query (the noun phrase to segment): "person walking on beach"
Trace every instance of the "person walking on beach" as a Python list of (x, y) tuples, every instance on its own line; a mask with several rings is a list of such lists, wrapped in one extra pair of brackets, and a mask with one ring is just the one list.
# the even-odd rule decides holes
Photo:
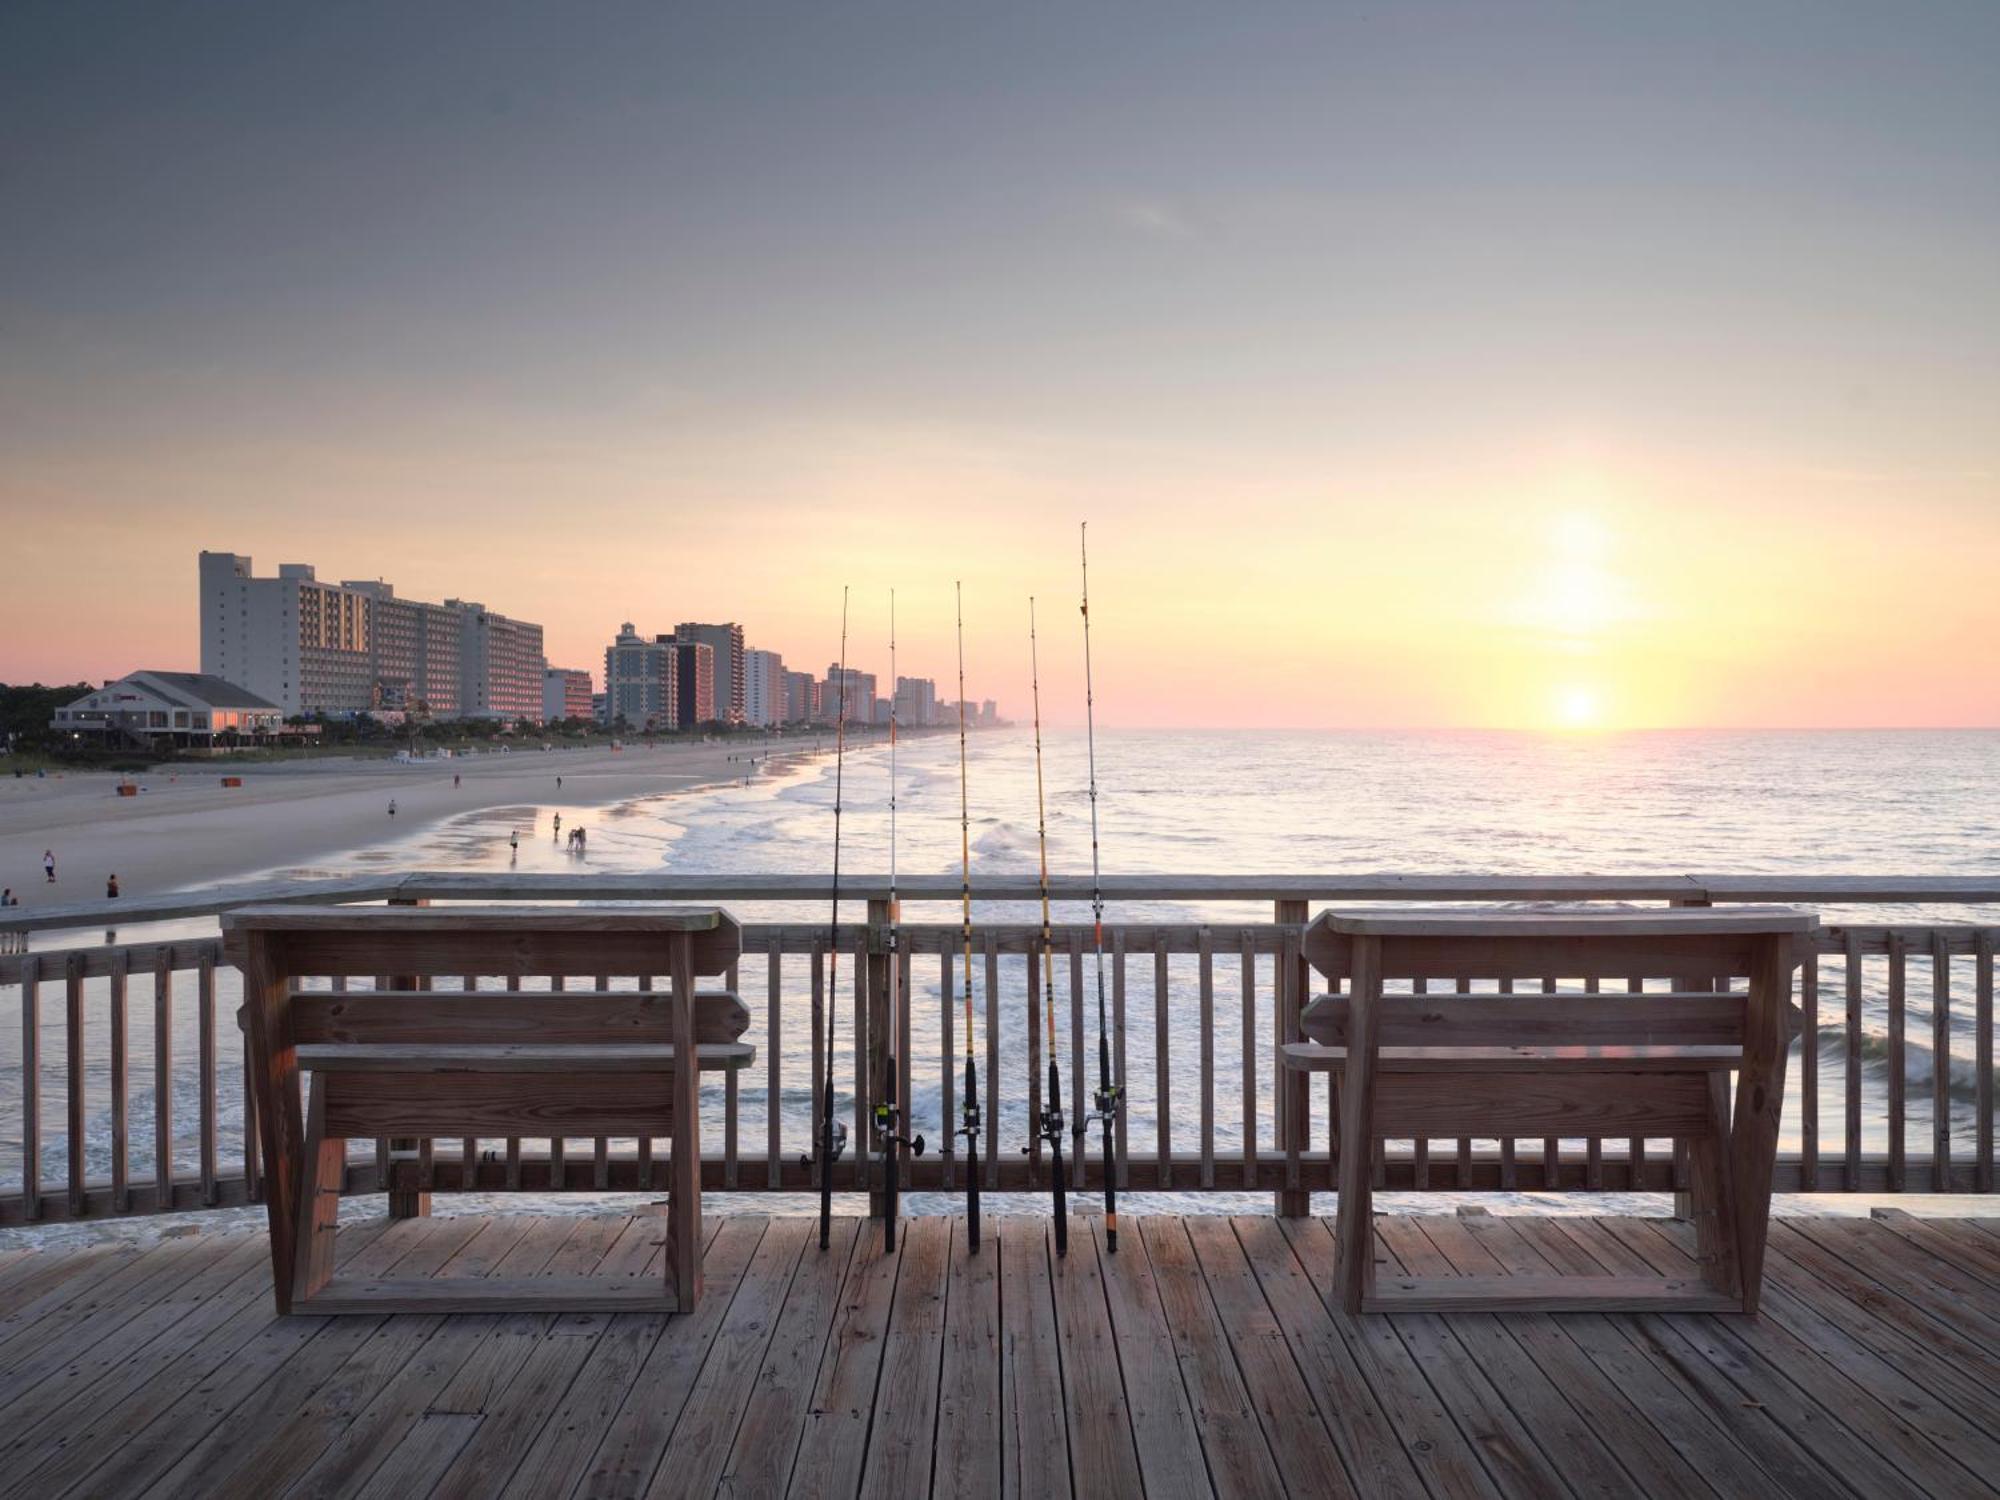
[(556, 786), (559, 791), (562, 787), (563, 781), (562, 777), (559, 773), (556, 777)]
[(106, 899), (117, 899), (120, 894), (118, 877), (113, 873), (107, 877)]
[(395, 799), (392, 797), (389, 801), (387, 811), (388, 816), (392, 818), (396, 815), (397, 808)]
[(55, 858), (51, 849), (45, 849), (43, 860), (47, 883), (55, 883), (57, 878)]
[(561, 816), (558, 812), (554, 817), (554, 835), (559, 838), (561, 833)]
[(510, 850), (516, 858), (518, 854), (519, 842), (519, 837), (518, 830), (510, 830)]
[(461, 783), (461, 777), (460, 773), (455, 772), (453, 782), (455, 789), (459, 788)]

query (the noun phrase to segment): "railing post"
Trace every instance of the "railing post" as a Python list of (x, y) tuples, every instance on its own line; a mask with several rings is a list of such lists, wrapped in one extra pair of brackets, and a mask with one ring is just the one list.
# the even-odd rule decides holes
[[(1273, 1194), (1278, 1217), (1303, 1218), (1310, 1215), (1310, 1192), (1302, 1184), (1294, 1185), (1290, 1175), (1289, 1160), (1310, 1142), (1310, 1076), (1283, 1067), (1281, 1056), (1273, 1055), (1274, 1072), (1276, 1146), (1288, 1157), (1288, 1184)], [(1299, 944), (1281, 941), (1274, 997), (1274, 1031), (1277, 1047), (1299, 1039), (1299, 1017), (1309, 999), (1310, 973)], [(1281, 899), (1275, 902), (1274, 919), (1280, 926), (1302, 926), (1310, 919), (1307, 901)]]
[[(1687, 1185), (1687, 1154), (1685, 1142), (1676, 1140), (1673, 1147), (1674, 1180), (1673, 1209), (1675, 1219), (1691, 1221), (1694, 1215), (1694, 1197)], [(1674, 990), (1680, 992), (1707, 992), (1714, 988), (1713, 976), (1676, 976), (1671, 981)], [(1706, 908), (1712, 905), (1710, 897), (1703, 895), (1671, 898), (1669, 905), (1675, 908)]]
[(83, 1218), (87, 1209), (85, 1144), (86, 1102), (84, 1095), (85, 1045), (84, 976), (81, 952), (72, 951), (65, 962), (67, 1151), (69, 1210), (71, 1218)]
[[(431, 1204), (418, 1153), (430, 1144), (413, 1138), (392, 1138), (389, 1143), (390, 1154), (389, 1179), (384, 1185), (387, 1191), (388, 1216), (392, 1221), (429, 1216)], [(426, 987), (424, 981), (408, 974), (383, 978), (382, 988), (394, 990), (416, 990)], [(389, 906), (426, 906), (429, 901), (424, 898), (390, 897)]]
[[(882, 1150), (884, 1143), (873, 1122), (877, 1081), (891, 1077), (890, 1069), (896, 1066), (893, 1026), (897, 998), (892, 991), (899, 971), (886, 946), (888, 926), (900, 919), (899, 905), (884, 898), (870, 898), (866, 906), (867, 938), (866, 982), (867, 1014), (865, 1058), (857, 1053), (855, 1086), (857, 1099), (862, 1100), (868, 1127), (861, 1139), (861, 1150), (871, 1157)], [(880, 1183), (870, 1178), (869, 1216), (880, 1219), (887, 1211), (887, 1197)], [(907, 1101), (898, 1101), (907, 1110)]]

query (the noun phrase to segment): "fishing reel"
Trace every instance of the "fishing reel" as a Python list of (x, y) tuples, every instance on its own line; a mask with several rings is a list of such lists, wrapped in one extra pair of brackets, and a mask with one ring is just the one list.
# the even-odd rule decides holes
[(1073, 1135), (1080, 1140), (1094, 1123), (1109, 1126), (1113, 1124), (1122, 1105), (1123, 1093), (1122, 1084), (1101, 1084), (1093, 1093), (1093, 1108), (1079, 1119), (1073, 1128)]
[(873, 1120), (876, 1131), (884, 1138), (885, 1145), (890, 1144), (907, 1147), (913, 1155), (922, 1156), (925, 1151), (925, 1138), (920, 1134), (912, 1138), (895, 1134), (901, 1112), (897, 1107), (887, 1103), (876, 1103), (873, 1112)]
[[(844, 1154), (848, 1142), (849, 1130), (845, 1121), (836, 1119), (832, 1125), (832, 1141), (830, 1160), (837, 1163)], [(816, 1166), (819, 1154), (815, 1151), (802, 1155), (799, 1159), (801, 1166), (807, 1167)], [(822, 1130), (815, 1130), (816, 1139), (823, 1139), (824, 1134)]]
[(976, 1146), (982, 1132), (983, 1122), (981, 1110), (977, 1103), (969, 1102), (961, 1106), (959, 1128), (952, 1134), (972, 1141)]
[[(1053, 1149), (1060, 1152), (1064, 1133), (1064, 1115), (1060, 1103), (1052, 1103), (1041, 1109), (1038, 1120), (1037, 1138), (1046, 1143)], [(1022, 1146), (1021, 1155), (1029, 1155), (1032, 1146)]]

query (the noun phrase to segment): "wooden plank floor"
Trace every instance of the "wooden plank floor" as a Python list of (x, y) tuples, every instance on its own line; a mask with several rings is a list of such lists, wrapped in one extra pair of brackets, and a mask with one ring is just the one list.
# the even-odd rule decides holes
[[(1349, 1319), (1326, 1305), (1334, 1249), (1328, 1221), (1208, 1217), (1132, 1220), (1113, 1256), (1093, 1219), (1073, 1221), (1068, 1259), (1056, 1259), (1045, 1219), (992, 1219), (977, 1257), (955, 1219), (911, 1219), (890, 1258), (875, 1226), (844, 1219), (824, 1253), (807, 1218), (711, 1218), (705, 1299), (695, 1315), (481, 1315), (275, 1319), (261, 1232), (0, 1256), (0, 1496), (1280, 1496), (1959, 1496), (1995, 1494), (2000, 1477), (2000, 1241), (1989, 1222), (1883, 1219), (1788, 1219), (1774, 1226), (1763, 1316), (1401, 1315)], [(340, 1255), (354, 1273), (451, 1277), (660, 1273), (660, 1218), (443, 1217), (343, 1230)], [(1379, 1219), (1378, 1255), (1409, 1275), (1687, 1272), (1688, 1235), (1670, 1220), (1470, 1216)]]

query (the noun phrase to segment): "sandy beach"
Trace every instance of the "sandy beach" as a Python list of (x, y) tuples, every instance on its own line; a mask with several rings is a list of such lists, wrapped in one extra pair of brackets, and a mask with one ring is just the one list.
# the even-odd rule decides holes
[[(334, 758), (278, 764), (209, 767), (183, 764), (131, 778), (144, 789), (134, 797), (118, 796), (119, 774), (88, 771), (0, 780), (0, 886), (10, 886), (24, 908), (101, 899), (109, 876), (117, 875), (123, 899), (297, 866), (411, 835), (468, 813), (514, 808), (525, 830), (559, 812), (572, 827), (583, 813), (631, 799), (713, 785), (778, 768), (815, 753), (811, 738), (770, 743), (743, 741), (629, 745), (621, 750), (495, 752), (414, 764)], [(41, 866), (45, 849), (56, 855), (58, 879), (49, 883)], [(241, 787), (224, 788), (224, 775), (241, 776)]]

